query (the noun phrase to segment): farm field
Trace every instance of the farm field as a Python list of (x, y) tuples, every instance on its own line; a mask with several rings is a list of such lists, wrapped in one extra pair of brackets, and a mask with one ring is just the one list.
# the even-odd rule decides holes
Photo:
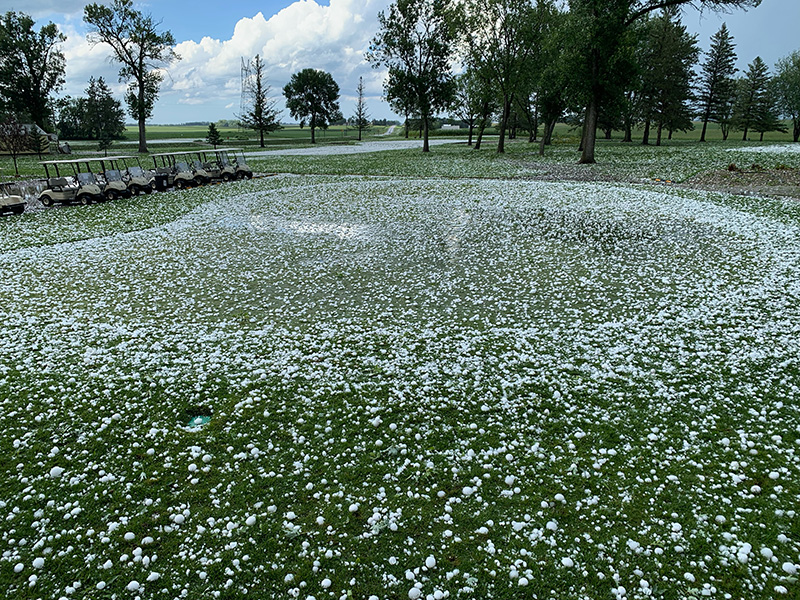
[(800, 562), (800, 204), (792, 198), (733, 195), (710, 189), (758, 181), (759, 190), (791, 196), (800, 157), (791, 145), (714, 143), (703, 146), (677, 141), (660, 149), (600, 143), (597, 166), (577, 167), (573, 144), (555, 144), (541, 160), (526, 143), (512, 143), (505, 157), (460, 145), (367, 154), (253, 157), (249, 164), (269, 177), (88, 206), (36, 210), (0, 221), (0, 515), (0, 588), (8, 598), (348, 598), (757, 599), (797, 597)]

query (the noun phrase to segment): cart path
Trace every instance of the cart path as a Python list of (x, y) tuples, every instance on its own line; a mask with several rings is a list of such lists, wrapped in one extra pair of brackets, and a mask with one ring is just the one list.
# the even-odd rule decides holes
[[(269, 150), (250, 152), (246, 152), (246, 156), (252, 157), (273, 156), (315, 156), (355, 154), (414, 148), (421, 148), (423, 141), (416, 139), (414, 140), (373, 141), (350, 145), (327, 145), (315, 147), (295, 149)], [(467, 139), (455, 138), (451, 139), (429, 139), (430, 146), (463, 142)]]

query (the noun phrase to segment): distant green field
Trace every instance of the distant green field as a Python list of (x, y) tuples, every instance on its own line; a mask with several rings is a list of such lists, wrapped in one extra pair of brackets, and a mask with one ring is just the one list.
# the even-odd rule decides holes
[[(208, 127), (199, 125), (148, 125), (146, 131), (148, 141), (171, 139), (204, 140), (208, 132)], [(300, 141), (310, 141), (311, 132), (308, 127), (301, 128), (295, 125), (291, 125), (265, 136), (265, 144), (275, 144), (296, 143)], [(234, 141), (238, 144), (258, 144), (258, 136), (255, 131), (245, 129), (218, 127), (219, 131), (226, 143)], [(355, 140), (358, 134), (357, 130), (340, 126), (333, 126), (325, 130), (317, 129), (316, 136), (319, 142), (335, 140)], [(134, 126), (127, 126), (125, 134), (127, 141), (138, 141), (138, 128)], [(386, 127), (376, 127), (369, 131), (368, 135), (385, 132)]]

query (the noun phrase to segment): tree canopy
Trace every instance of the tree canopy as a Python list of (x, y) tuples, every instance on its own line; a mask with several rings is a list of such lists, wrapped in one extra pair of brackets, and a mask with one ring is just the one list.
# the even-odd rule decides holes
[(326, 129), (330, 123), (341, 118), (338, 101), (339, 95), (339, 87), (329, 72), (308, 68), (292, 75), (290, 82), (282, 89), (292, 118), (299, 119), (301, 128), (308, 124), (311, 130), (311, 142), (315, 144), (315, 130), (319, 128)]
[(67, 39), (52, 22), (43, 26), (36, 32), (34, 28), (35, 22), (26, 14), (11, 11), (0, 17), (0, 109), (13, 112), (30, 119), (33, 123), (46, 130), (52, 130), (52, 108), (50, 98), (51, 94), (59, 90), (63, 85), (66, 66), (64, 55), (57, 46)]
[(137, 120), (139, 129), (139, 152), (147, 152), (145, 121), (151, 116), (163, 77), (160, 69), (181, 58), (173, 50), (175, 40), (170, 31), (158, 32), (159, 24), (150, 17), (133, 8), (133, 0), (113, 0), (112, 5), (91, 4), (84, 7), (84, 21), (91, 27), (90, 40), (93, 44), (104, 43), (110, 45), (115, 61), (120, 63), (119, 80), (129, 82), (126, 100), (131, 116)]
[(453, 99), (455, 88), (451, 66), (453, 55), (453, 31), (451, 15), (454, 0), (396, 0), (386, 12), (380, 12), (378, 16), (380, 29), (372, 41), (365, 58), (376, 68), (388, 67), (388, 76), (384, 86), (386, 98), (398, 112), (409, 115), (418, 115), (422, 121), (423, 135), (423, 152), (429, 152), (429, 135), (430, 121), (436, 112), (447, 108)]

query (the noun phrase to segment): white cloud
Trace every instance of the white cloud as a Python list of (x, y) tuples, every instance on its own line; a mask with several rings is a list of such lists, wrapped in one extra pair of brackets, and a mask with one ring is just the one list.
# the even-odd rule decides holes
[[(364, 52), (377, 30), (377, 13), (388, 6), (388, 0), (331, 0), (330, 6), (321, 6), (312, 0), (298, 0), (267, 20), (261, 12), (250, 18), (243, 18), (236, 24), (232, 38), (224, 41), (207, 38), (179, 43), (175, 48), (182, 60), (170, 68), (172, 83), (166, 82), (162, 99), (171, 91), (182, 92), (181, 103), (199, 103), (203, 97), (226, 100), (237, 105), (240, 92), (240, 73), (242, 57), (247, 61), (259, 53), (266, 65), (267, 82), (272, 88), (273, 94), (277, 95), (293, 73), (305, 68), (316, 68), (331, 72), (344, 94), (353, 94), (359, 75), (363, 76), (369, 93), (380, 97), (383, 74), (375, 71), (363, 60)], [(342, 109), (346, 115), (352, 110), (343, 100)]]
[[(388, 7), (391, 0), (330, 0), (330, 6), (321, 6), (313, 0), (298, 0), (267, 19), (262, 13), (238, 20), (230, 39), (222, 40), (205, 37), (180, 43), (174, 48), (182, 59), (168, 68), (154, 115), (154, 122), (175, 122), (232, 118), (239, 105), (241, 62), (259, 54), (265, 61), (267, 80), (272, 96), (279, 98), (278, 107), (283, 108), (282, 89), (293, 73), (305, 68), (321, 69), (331, 73), (341, 89), (341, 110), (347, 116), (354, 111), (354, 98), (359, 76), (363, 76), (370, 111), (374, 116), (388, 111), (379, 109), (384, 72), (374, 70), (364, 59), (364, 53), (378, 29), (377, 14)], [(109, 61), (110, 52), (106, 45), (89, 45), (84, 33), (68, 22), (60, 27), (69, 38), (62, 48), (67, 60), (67, 84), (63, 93), (81, 95), (90, 77), (103, 76), (120, 99), (126, 86), (117, 82), (118, 65)], [(285, 110), (282, 118), (286, 120), (290, 117)]]

